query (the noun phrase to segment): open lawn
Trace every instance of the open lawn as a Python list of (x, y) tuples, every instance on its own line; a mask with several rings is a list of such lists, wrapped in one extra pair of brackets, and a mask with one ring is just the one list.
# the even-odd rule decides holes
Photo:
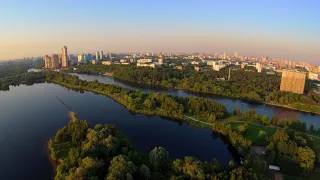
[[(268, 136), (269, 137), (270, 137), (276, 132), (277, 128), (261, 125), (249, 123), (248, 126), (248, 130), (245, 136), (245, 138), (252, 141), (253, 145), (262, 145), (260, 144), (259, 143), (258, 134), (260, 130), (262, 130), (266, 132)], [(245, 123), (246, 122), (230, 122), (231, 125), (234, 130), (237, 126), (238, 126)]]

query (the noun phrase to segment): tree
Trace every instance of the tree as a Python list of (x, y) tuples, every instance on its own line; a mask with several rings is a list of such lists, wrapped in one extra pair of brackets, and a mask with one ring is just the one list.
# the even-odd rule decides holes
[(170, 160), (168, 151), (165, 148), (161, 147), (155, 147), (149, 154), (150, 165), (152, 170), (158, 172), (166, 174), (168, 171), (170, 167)]
[(260, 122), (265, 125), (267, 126), (270, 125), (270, 122), (267, 116), (263, 115), (264, 116), (261, 116)]
[(232, 169), (234, 168), (235, 164), (233, 160), (230, 160), (228, 164), (229, 168)]
[(274, 135), (273, 135), (272, 139), (275, 144), (277, 144), (279, 142), (283, 142), (288, 140), (289, 138), (289, 136), (282, 130), (278, 129)]
[(173, 162), (173, 168), (175, 175), (179, 176), (180, 177), (187, 177), (190, 179), (195, 179), (204, 180), (205, 178), (204, 166), (202, 162), (193, 157), (187, 156), (182, 160), (178, 159)]
[(300, 166), (303, 170), (303, 175), (307, 175), (313, 170), (314, 166), (315, 158), (315, 154), (311, 148), (309, 147), (304, 147), (306, 148), (300, 147), (299, 146), (298, 154), (300, 165)]
[(81, 152), (79, 148), (73, 148), (69, 151), (68, 155), (68, 159), (69, 157), (70, 162), (73, 166), (77, 166), (79, 161), (80, 161), (80, 154)]
[(146, 180), (150, 179), (150, 171), (149, 167), (143, 164), (139, 169), (139, 179), (143, 179)]
[(262, 130), (259, 130), (258, 135), (259, 139), (259, 143), (263, 144), (261, 145), (266, 145), (268, 141), (268, 137), (266, 132)]
[(241, 112), (239, 108), (235, 107), (233, 113), (235, 115), (241, 115)]
[(216, 120), (216, 116), (213, 114), (211, 114), (208, 119), (209, 124), (210, 123), (214, 123)]
[(125, 156), (121, 155), (113, 157), (113, 158), (110, 163), (109, 170), (108, 170), (109, 172), (106, 179), (109, 180), (125, 180), (127, 179), (127, 175), (128, 173), (130, 174), (134, 172), (135, 171), (135, 167), (133, 163)]
[[(248, 126), (244, 125), (241, 125), (237, 127), (237, 131), (238, 133), (243, 135), (244, 134), (247, 132)], [(247, 124), (246, 122), (245, 124)]]
[(311, 124), (310, 128), (309, 126), (309, 131), (312, 132), (314, 132), (315, 131), (314, 124)]
[(278, 122), (279, 119), (277, 115), (274, 115), (272, 118), (272, 125), (277, 126)]
[(150, 99), (146, 99), (144, 102), (144, 104), (147, 108), (151, 109), (153, 106), (152, 101)]

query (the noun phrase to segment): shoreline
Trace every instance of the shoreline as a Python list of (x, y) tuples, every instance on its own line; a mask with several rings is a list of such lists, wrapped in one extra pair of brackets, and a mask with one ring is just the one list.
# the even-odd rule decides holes
[(50, 81), (50, 82), (58, 85), (72, 89), (83, 90), (94, 93), (103, 95), (108, 97), (115, 101), (115, 102), (120, 104), (125, 107), (128, 111), (139, 114), (143, 114), (147, 116), (157, 116), (170, 119), (170, 120), (174, 120), (182, 122), (185, 122), (190, 126), (198, 128), (213, 130), (212, 128), (204, 127), (202, 126), (209, 126), (207, 122), (203, 122), (199, 120), (194, 120), (194, 118), (192, 118), (183, 114), (182, 117), (174, 117), (168, 116), (162, 113), (160, 113), (164, 111), (158, 110), (152, 110), (151, 112), (147, 110), (144, 109), (140, 110), (134, 110), (127, 107), (127, 105), (120, 100), (113, 96), (106, 93), (104, 93), (87, 88), (79, 87), (72, 85), (71, 85), (64, 83), (57, 82), (53, 80)]
[[(189, 89), (173, 87), (171, 88), (163, 86), (159, 86), (162, 88), (180, 90), (187, 91), (195, 93), (201, 93), (209, 95), (219, 96), (223, 98), (233, 99), (245, 101), (251, 103), (257, 103), (263, 105), (267, 105), (272, 106), (279, 107), (291, 110), (295, 110), (295, 111), (307, 113), (312, 114), (320, 115), (320, 112), (314, 112), (306, 110), (302, 110), (297, 108), (286, 105), (274, 104), (276, 103), (258, 102), (252, 101), (241, 98), (225, 96), (217, 94), (215, 94), (204, 92)], [(142, 83), (137, 82), (133, 82), (127, 81), (128, 82), (143, 85), (148, 85), (156, 87), (155, 85)], [(107, 73), (103, 74), (101, 74), (99, 75), (113, 77), (113, 73)], [(79, 73), (77, 74), (82, 74), (89, 75), (91, 74)], [(116, 79), (122, 81), (122, 82), (125, 80), (123, 80), (116, 78)]]

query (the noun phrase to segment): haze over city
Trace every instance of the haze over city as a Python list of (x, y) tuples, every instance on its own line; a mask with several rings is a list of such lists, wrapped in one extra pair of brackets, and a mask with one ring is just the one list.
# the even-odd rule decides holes
[(216, 1), (212, 0), (190, 1), (174, 1), (164, 0), (155, 2), (142, 0), (132, 1), (127, 0), (111, 1), (94, 0), (90, 1), (65, 1), (61, 0), (49, 1), (34, 0), (30, 1), (16, 0), (4, 0), (1, 4), (0, 10), (2, 15), (0, 17), (1, 26), (0, 31), (0, 60), (3, 60), (56, 53), (63, 45), (68, 45), (70, 53), (80, 53), (101, 50), (112, 52), (224, 52), (230, 53), (236, 51), (240, 54), (250, 56), (267, 56), (278, 59), (298, 61), (307, 61), (311, 63), (319, 63), (320, 36), (316, 33), (320, 32), (320, 25), (318, 9), (320, 2), (316, 1), (270, 1), (266, 2), (248, 1)]

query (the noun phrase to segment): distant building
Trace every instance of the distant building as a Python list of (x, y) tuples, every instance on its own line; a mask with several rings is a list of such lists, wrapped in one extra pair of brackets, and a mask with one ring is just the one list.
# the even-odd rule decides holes
[(226, 59), (226, 53), (224, 51), (222, 58), (223, 60)]
[(92, 60), (91, 62), (92, 64), (96, 64), (96, 60)]
[(152, 59), (140, 59), (136, 62), (139, 63), (143, 63), (141, 64), (146, 63), (151, 63), (152, 61)]
[(135, 63), (137, 61), (134, 59), (130, 59), (130, 63)]
[(256, 68), (258, 73), (261, 73), (262, 71), (262, 65), (260, 63), (256, 63)]
[(208, 61), (206, 62), (208, 66), (213, 66), (215, 62), (216, 61)]
[(319, 74), (310, 72), (308, 72), (308, 78), (312, 80), (318, 80), (319, 76)]
[(112, 61), (102, 61), (102, 64), (105, 65), (111, 65), (112, 63)]
[(241, 64), (241, 69), (244, 69), (245, 68), (245, 64), (243, 64), (245, 63)]
[(78, 57), (78, 63), (83, 63), (84, 61), (84, 54), (79, 54)]
[(158, 59), (158, 63), (161, 64), (163, 64), (163, 59), (159, 58), (161, 59)]
[(137, 63), (137, 67), (146, 67), (155, 68), (155, 64), (153, 63), (149, 64), (141, 63)]
[(193, 68), (197, 71), (202, 71), (206, 69), (205, 67), (196, 66)]
[(103, 61), (104, 57), (103, 51), (99, 51), (99, 55), (101, 61), (102, 59)]
[(214, 61), (212, 68), (214, 69), (212, 70), (219, 71), (221, 71), (219, 70), (223, 68), (227, 65), (222, 63), (224, 62), (222, 61), (216, 61), (215, 63)]
[(124, 59), (122, 59), (121, 58), (120, 63), (126, 63), (128, 61)]
[(67, 48), (65, 45), (62, 49), (62, 67), (67, 67), (68, 65), (68, 57)]
[(176, 66), (175, 68), (179, 70), (183, 70), (183, 66)]
[(46, 70), (47, 68), (51, 68), (52, 64), (51, 59), (52, 58), (47, 55), (45, 55), (44, 57), (45, 65)]
[(299, 94), (303, 94), (304, 88), (305, 86), (306, 74), (301, 72), (286, 70), (284, 70), (282, 74), (281, 82), (280, 86), (280, 90), (283, 91), (291, 92)]
[(196, 61), (192, 61), (191, 64), (194, 65), (198, 65), (200, 63)]
[(101, 59), (100, 56), (100, 52), (98, 50), (96, 53), (96, 62), (97, 62)]
[(52, 65), (50, 66), (53, 68), (58, 68), (59, 66), (59, 55), (57, 54), (52, 54), (51, 61)]

